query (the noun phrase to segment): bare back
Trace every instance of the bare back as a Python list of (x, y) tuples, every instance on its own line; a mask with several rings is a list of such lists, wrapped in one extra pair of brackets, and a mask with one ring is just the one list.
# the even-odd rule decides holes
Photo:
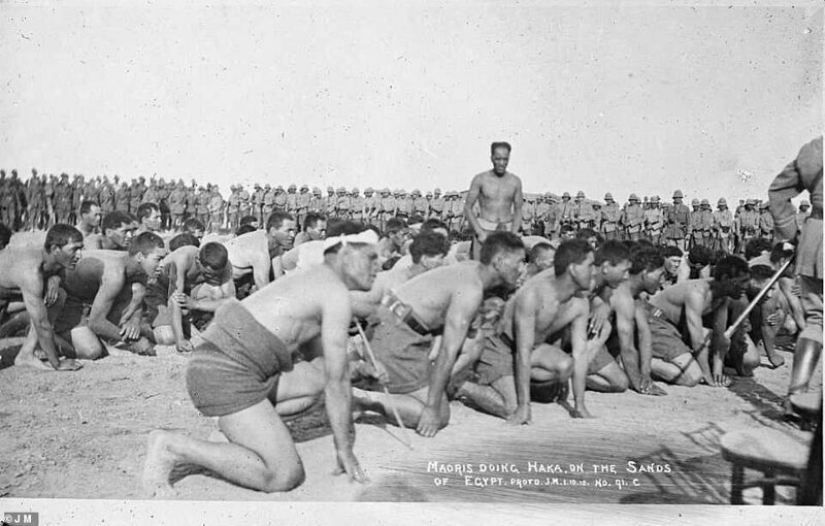
[(702, 308), (700, 315), (708, 313), (712, 307), (712, 294), (710, 290), (710, 281), (701, 279), (699, 280), (688, 280), (674, 285), (667, 288), (653, 296), (649, 301), (652, 306), (662, 310), (670, 321), (675, 324), (679, 324), (684, 310), (685, 306), (691, 304), (691, 298), (697, 303), (701, 300)]
[(43, 262), (42, 250), (38, 248), (7, 248), (0, 252), (0, 299), (18, 296), (26, 284), (38, 281), (42, 284), (43, 277), (40, 269)]
[(529, 279), (507, 303), (499, 330), (511, 337), (515, 336), (513, 326), (518, 305), (527, 308), (535, 313), (535, 332), (534, 341), (538, 343), (547, 341), (550, 336), (568, 326), (578, 317), (586, 318), (589, 312), (589, 306), (586, 299), (574, 296), (565, 301), (557, 300), (555, 277), (552, 277), (553, 269), (547, 269)]

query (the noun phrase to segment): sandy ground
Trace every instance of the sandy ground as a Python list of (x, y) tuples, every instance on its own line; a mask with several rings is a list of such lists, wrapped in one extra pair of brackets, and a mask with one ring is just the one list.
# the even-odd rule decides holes
[[(668, 503), (719, 504), (728, 503), (730, 465), (720, 457), (718, 442), (724, 432), (744, 427), (768, 426), (804, 441), (803, 433), (780, 417), (779, 402), (789, 379), (791, 353), (785, 353), (789, 363), (775, 371), (762, 366), (751, 379), (738, 378), (731, 388), (683, 388), (668, 386), (666, 397), (646, 397), (634, 393), (614, 394), (588, 393), (588, 405), (598, 419), (573, 421), (562, 404), (533, 404), (533, 425), (516, 428), (453, 402), (451, 425), (429, 440), (388, 425), (378, 416), (357, 423), (356, 453), (372, 482), (362, 486), (330, 475), (334, 467), (332, 436), (322, 408), (289, 423), (308, 474), (305, 484), (290, 493), (268, 495), (240, 488), (203, 471), (189, 468), (178, 469), (172, 478), (180, 500), (451, 501), (549, 503)], [(160, 357), (119, 356), (88, 363), (77, 373), (54, 373), (10, 366), (0, 368), (0, 419), (3, 423), (0, 450), (0, 496), (27, 498), (141, 499), (139, 475), (145, 455), (147, 433), (156, 428), (175, 430), (206, 439), (218, 428), (214, 420), (200, 416), (188, 399), (183, 381), (187, 358), (162, 347)], [(2, 364), (7, 365), (21, 343), (19, 338), (0, 343)], [(628, 461), (655, 467), (666, 472), (631, 472)], [(392, 436), (402, 433), (412, 442), (412, 451)], [(780, 491), (779, 502), (792, 502), (792, 490)], [(530, 472), (531, 462), (550, 471)], [(821, 366), (816, 382), (821, 390)]]

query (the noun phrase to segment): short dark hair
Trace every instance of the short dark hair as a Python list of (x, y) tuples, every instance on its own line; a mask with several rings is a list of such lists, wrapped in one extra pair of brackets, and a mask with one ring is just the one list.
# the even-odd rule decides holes
[(630, 275), (637, 275), (643, 271), (652, 272), (664, 266), (664, 258), (661, 251), (656, 248), (642, 245), (636, 245), (630, 249), (630, 255), (631, 267), (629, 271)]
[(601, 236), (592, 228), (585, 227), (578, 230), (576, 233), (575, 238), (582, 239), (586, 240), (592, 237), (596, 237), (597, 239)]
[(505, 148), (509, 151), (507, 152), (510, 153), (512, 149), (510, 144), (508, 142), (500, 141), (498, 142), (493, 142), (491, 145), (491, 155), (494, 155), (496, 149), (499, 148)]
[(79, 210), (80, 215), (88, 214), (93, 206), (99, 206), (97, 202), (89, 200), (82, 200)]
[(117, 229), (126, 224), (131, 225), (135, 220), (134, 216), (126, 212), (119, 210), (115, 210), (103, 217), (101, 224), (102, 231), (105, 235), (106, 230), (111, 229)]
[(136, 212), (139, 221), (141, 221), (145, 218), (149, 217), (154, 211), (161, 212), (157, 204), (150, 202), (144, 202), (139, 205)]
[(745, 260), (737, 256), (732, 256), (728, 255), (719, 260), (713, 270), (713, 278), (717, 281), (721, 281), (735, 279), (741, 276), (748, 275), (749, 271), (748, 265)]
[(239, 222), (239, 226), (249, 225), (253, 223), (259, 223), (259, 219), (256, 216), (252, 215), (248, 215), (242, 217)]
[(760, 265), (755, 265), (750, 268), (751, 278), (757, 282), (762, 282), (770, 280), (774, 274), (774, 269), (767, 265)]
[(183, 233), (192, 233), (199, 230), (204, 231), (206, 226), (202, 222), (195, 218), (189, 218), (183, 223), (182, 228)]
[(771, 251), (770, 258), (771, 263), (777, 264), (782, 258), (788, 258), (792, 257), (794, 252), (792, 247), (789, 251), (784, 249), (785, 242), (781, 242), (774, 245)]
[(534, 245), (531, 249), (529, 255), (529, 262), (533, 263), (543, 254), (548, 251), (555, 251), (556, 250), (554, 246), (547, 242), (539, 242)]
[(757, 237), (750, 240), (746, 243), (744, 254), (746, 260), (750, 260), (761, 255), (762, 251), (771, 252), (773, 245), (769, 239), (762, 237)]
[(407, 225), (418, 224), (422, 224), (422, 229), (423, 227), (424, 219), (422, 216), (418, 215), (412, 215), (407, 221)]
[(422, 230), (414, 239), (409, 247), (409, 252), (412, 258), (413, 263), (419, 263), (422, 256), (431, 256), (446, 255), (449, 251), (450, 245), (448, 239), (440, 233), (429, 230)]
[(312, 212), (314, 213), (308, 213), (305, 218), (304, 221), (303, 229), (306, 230), (309, 228), (315, 228), (320, 221), (325, 221), (325, 217), (320, 214)]
[(449, 231), (448, 225), (439, 219), (433, 218), (425, 220), (421, 227), (421, 231), (432, 231), (438, 229), (443, 229)]
[(388, 236), (396, 233), (402, 230), (406, 229), (407, 224), (404, 220), (396, 217), (387, 220), (385, 228), (385, 235)]
[(236, 231), (234, 235), (239, 236), (252, 232), (254, 232), (258, 229), (249, 224), (243, 224), (245, 225), (241, 225)]
[(199, 251), (198, 257), (201, 264), (214, 270), (219, 270), (225, 268), (228, 262), (228, 252), (224, 245), (216, 242), (208, 242)]
[(188, 232), (183, 232), (173, 237), (169, 242), (169, 248), (170, 252), (173, 252), (179, 248), (186, 246), (200, 247), (200, 240), (192, 234)]
[(607, 240), (595, 253), (595, 264), (600, 265), (606, 261), (615, 266), (624, 261), (630, 261), (630, 250), (625, 244), (617, 240)]
[(709, 248), (703, 245), (696, 245), (689, 250), (688, 259), (690, 263), (704, 267), (713, 263), (715, 258), (713, 251)]
[(163, 239), (158, 235), (156, 233), (147, 231), (140, 234), (135, 238), (132, 241), (129, 248), (129, 255), (135, 255), (139, 252), (145, 256), (158, 248), (166, 248)]
[(83, 234), (76, 228), (67, 224), (56, 224), (48, 230), (43, 247), (48, 250), (54, 245), (62, 247), (71, 242), (83, 242)]
[(675, 246), (669, 245), (664, 247), (662, 254), (665, 259), (672, 257), (682, 257), (684, 254), (682, 250)]
[(6, 247), (9, 243), (12, 236), (12, 231), (4, 224), (0, 223), (0, 250)]
[(492, 261), (494, 257), (500, 253), (505, 252), (510, 253), (518, 251), (525, 251), (524, 245), (520, 238), (515, 234), (511, 232), (501, 231), (490, 233), (482, 245), (480, 253), (479, 260), (482, 264), (489, 265)]
[(286, 212), (280, 211), (275, 211), (268, 217), (267, 222), (266, 228), (267, 232), (273, 229), (277, 230), (281, 228), (284, 221), (289, 220), (294, 221), (294, 217), (290, 214)]
[(554, 273), (556, 277), (562, 276), (571, 264), (581, 264), (593, 250), (592, 246), (586, 241), (582, 239), (570, 239), (562, 242), (557, 249), (554, 260)]

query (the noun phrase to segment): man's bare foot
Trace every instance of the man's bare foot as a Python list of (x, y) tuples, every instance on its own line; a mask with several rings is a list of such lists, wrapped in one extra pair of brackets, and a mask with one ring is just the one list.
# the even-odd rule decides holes
[(147, 442), (147, 454), (142, 475), (142, 486), (147, 497), (168, 498), (175, 496), (176, 492), (169, 482), (170, 474), (174, 467), (176, 462), (174, 455), (167, 449), (168, 432), (156, 430), (150, 433)]
[(767, 354), (767, 358), (773, 369), (779, 368), (784, 365), (785, 361), (784, 357), (775, 352)]
[(733, 382), (729, 376), (723, 374), (717, 376), (713, 378), (709, 378), (705, 377), (699, 383), (713, 387), (729, 387)]
[(574, 418), (590, 419), (595, 418), (585, 407), (575, 407), (571, 412), (571, 416)]
[(50, 371), (54, 369), (47, 363), (42, 361), (36, 357), (33, 351), (26, 351), (25, 349), (21, 349), (14, 361), (14, 366), (28, 366), (37, 369)]

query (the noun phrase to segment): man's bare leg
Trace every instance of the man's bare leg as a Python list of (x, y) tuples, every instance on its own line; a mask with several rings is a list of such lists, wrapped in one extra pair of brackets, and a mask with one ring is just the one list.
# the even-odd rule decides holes
[(614, 361), (603, 367), (598, 372), (587, 375), (586, 383), (587, 389), (599, 392), (610, 393), (616, 393), (625, 392), (629, 386), (629, 381), (623, 369)]
[(196, 439), (179, 434), (165, 431), (153, 431), (148, 437), (148, 451), (142, 478), (144, 490), (151, 496), (167, 496), (175, 493), (169, 482), (170, 473), (178, 463), (188, 463), (204, 467), (239, 485), (267, 493), (292, 490), (303, 482), (305, 475), (302, 463), (288, 430), (269, 401), (265, 400), (243, 411), (218, 418), (219, 427), (230, 443), (219, 443)]
[(36, 331), (32, 328), (30, 328), (25, 340), (14, 361), (14, 366), (27, 366), (44, 370), (52, 370), (50, 365), (42, 361), (34, 354), (38, 343), (38, 339)]
[[(352, 397), (353, 409), (378, 412), (383, 415), (393, 424), (397, 425), (391, 405), (393, 403), (405, 427), (417, 428), (421, 414), (426, 404), (429, 386), (413, 392), (404, 394), (387, 394), (383, 392), (366, 391), (356, 388), (352, 389), (353, 393)], [(444, 418), (439, 429), (446, 427), (449, 421), (449, 404), (445, 395), (442, 399), (440, 411)]]
[(703, 376), (701, 369), (691, 353), (684, 353), (668, 361), (655, 357), (651, 359), (651, 376), (655, 379), (674, 385), (678, 385), (688, 387), (693, 387), (699, 384)]
[(300, 362), (294, 365), (293, 371), (281, 374), (274, 390), (269, 395), (269, 400), (273, 403), (278, 414), (284, 417), (294, 416), (304, 412), (314, 405), (325, 389), (324, 370), (324, 363), (322, 358), (317, 358), (311, 362)]

